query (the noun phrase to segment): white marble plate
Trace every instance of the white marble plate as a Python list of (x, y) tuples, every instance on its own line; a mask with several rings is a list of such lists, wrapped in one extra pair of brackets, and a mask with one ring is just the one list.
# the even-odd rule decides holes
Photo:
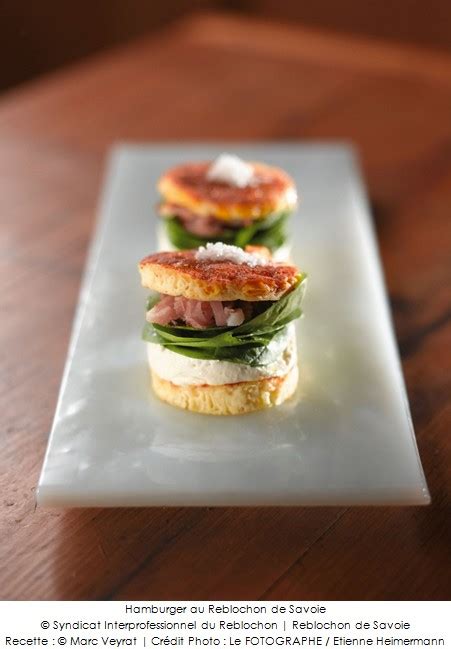
[[(429, 496), (418, 454), (366, 199), (352, 150), (340, 145), (261, 144), (125, 146), (117, 148), (111, 156), (99, 220), (89, 259), (50, 440), (38, 490), (38, 503), (46, 506), (251, 505), (428, 504)], [(284, 167), (295, 179), (304, 200), (292, 226), (294, 261), (310, 275), (304, 318), (298, 326), (301, 379), (297, 397), (280, 408), (240, 417), (211, 417), (180, 411), (160, 402), (150, 393), (145, 344), (140, 340), (146, 292), (140, 285), (136, 262), (156, 248), (155, 182), (165, 167), (190, 159), (209, 159), (225, 149), (248, 159), (259, 159)]]

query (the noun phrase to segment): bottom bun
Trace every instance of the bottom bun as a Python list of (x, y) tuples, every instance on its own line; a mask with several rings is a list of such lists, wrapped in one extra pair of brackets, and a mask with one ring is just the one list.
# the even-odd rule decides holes
[(243, 414), (280, 405), (294, 394), (298, 381), (298, 368), (296, 364), (286, 375), (239, 383), (220, 385), (176, 385), (158, 376), (151, 370), (152, 384), (155, 392), (160, 399), (172, 405), (198, 413), (214, 415), (234, 415)]

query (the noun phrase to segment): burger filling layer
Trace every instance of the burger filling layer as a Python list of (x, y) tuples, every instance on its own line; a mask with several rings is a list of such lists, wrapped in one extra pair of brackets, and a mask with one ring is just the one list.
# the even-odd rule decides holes
[(255, 302), (239, 300), (228, 302), (191, 300), (182, 296), (156, 295), (149, 298), (143, 337), (148, 342), (190, 359), (225, 361), (255, 367), (261, 367), (277, 361), (287, 346), (287, 325), (301, 315), (301, 304), (305, 283), (305, 276), (301, 274), (295, 287), (276, 301), (263, 301)]
[(164, 218), (166, 233), (171, 244), (178, 249), (189, 249), (196, 248), (208, 242), (220, 241), (243, 248), (247, 245), (264, 245), (273, 251), (282, 246), (287, 239), (286, 226), (290, 211), (274, 213), (263, 218), (254, 220), (235, 220), (225, 222), (210, 215), (200, 215), (181, 205), (166, 203), (160, 207), (160, 213)]

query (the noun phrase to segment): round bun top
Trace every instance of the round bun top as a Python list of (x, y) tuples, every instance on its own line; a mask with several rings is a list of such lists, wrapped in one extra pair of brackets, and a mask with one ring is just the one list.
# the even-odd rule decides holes
[(159, 180), (158, 188), (167, 203), (182, 206), (201, 216), (213, 216), (223, 221), (242, 220), (254, 220), (266, 217), (273, 213), (294, 210), (297, 203), (296, 187), (290, 176), (280, 168), (256, 162), (248, 163), (254, 172), (250, 183), (243, 187), (228, 183), (209, 179), (208, 174), (211, 162), (199, 162), (182, 164), (168, 170)]
[(245, 263), (236, 263), (229, 260), (198, 259), (196, 250), (173, 252), (160, 252), (146, 257), (139, 263), (142, 285), (160, 293), (204, 301), (216, 300), (221, 301), (243, 300), (247, 301), (278, 300), (298, 283), (300, 272), (294, 265), (274, 262), (269, 260), (265, 264), (252, 265)]

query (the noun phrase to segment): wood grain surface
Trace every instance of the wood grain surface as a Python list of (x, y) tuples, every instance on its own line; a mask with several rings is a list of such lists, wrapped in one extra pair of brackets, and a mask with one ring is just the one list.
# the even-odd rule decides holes
[[(451, 57), (414, 50), (213, 14), (196, 16), (158, 35), (92, 59), (4, 95), (0, 101), (1, 382), (0, 387), (1, 436), (0, 599), (156, 599), (160, 598), (377, 599), (446, 599), (451, 596), (450, 407), (450, 377)], [(359, 146), (372, 203), (419, 447), (433, 501), (428, 508), (188, 508), (49, 510), (35, 508), (35, 490), (55, 405), (107, 151), (116, 140), (173, 140), (214, 139), (347, 139)]]

